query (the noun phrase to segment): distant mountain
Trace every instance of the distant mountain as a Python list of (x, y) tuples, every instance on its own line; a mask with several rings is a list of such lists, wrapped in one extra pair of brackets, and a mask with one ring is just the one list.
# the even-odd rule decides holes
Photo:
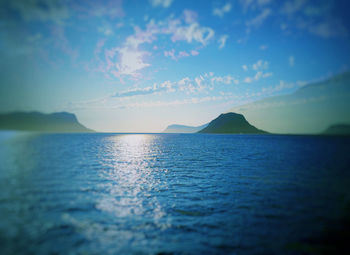
[(253, 125), (257, 126), (262, 129), (272, 133), (309, 134), (319, 134), (332, 124), (337, 123), (350, 123), (350, 116), (349, 112), (350, 106), (350, 72), (346, 72), (334, 76), (325, 80), (305, 85), (301, 87), (294, 92), (289, 94), (267, 97), (267, 98), (250, 103), (232, 108), (229, 111), (243, 114), (249, 121)]
[(253, 126), (249, 124), (249, 123), (242, 114), (239, 114), (231, 112), (230, 113), (222, 114), (218, 117), (209, 123), (208, 126), (198, 132), (201, 133), (222, 133), (243, 134), (266, 134), (267, 132), (260, 130)]
[(162, 132), (165, 133), (195, 133), (201, 130), (207, 126), (208, 124), (208, 123), (200, 126), (198, 126), (197, 127), (182, 125), (178, 125), (176, 124), (170, 125)]
[(70, 113), (65, 112), (61, 112), (49, 114), (45, 114), (38, 112), (14, 112), (12, 113), (0, 114), (0, 130), (17, 130), (28, 131), (51, 132), (95, 132), (87, 128), (79, 123), (75, 115)]
[(325, 130), (322, 134), (327, 135), (350, 135), (350, 124), (334, 124), (336, 125), (332, 125)]

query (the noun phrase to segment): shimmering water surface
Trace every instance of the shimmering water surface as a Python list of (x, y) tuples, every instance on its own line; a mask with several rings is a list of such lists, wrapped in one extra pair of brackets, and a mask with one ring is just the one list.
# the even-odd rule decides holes
[[(343, 236), (345, 226), (340, 222), (349, 215), (350, 188), (350, 139), (345, 137), (241, 135), (167, 134), (34, 134), (10, 132), (1, 132), (0, 137), (0, 240), (1, 254), (188, 254), (309, 254), (324, 248), (323, 242), (335, 227), (336, 235)], [(334, 248), (338, 245), (336, 241), (327, 245)]]

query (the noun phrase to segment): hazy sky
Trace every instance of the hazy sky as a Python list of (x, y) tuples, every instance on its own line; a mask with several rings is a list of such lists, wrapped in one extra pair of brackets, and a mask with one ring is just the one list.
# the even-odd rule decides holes
[(125, 0), (102, 1), (88, 0), (76, 1), (0, 0), (0, 70), (1, 74), (0, 101), (0, 112), (19, 110), (36, 110), (45, 112), (62, 111), (74, 112), (84, 125), (99, 131), (136, 132), (160, 132), (169, 124), (202, 125), (231, 108), (273, 95), (291, 93), (307, 82), (316, 81), (347, 70), (350, 66), (350, 34), (349, 1), (323, 1), (293, 0), (289, 1), (257, 0), (235, 1)]

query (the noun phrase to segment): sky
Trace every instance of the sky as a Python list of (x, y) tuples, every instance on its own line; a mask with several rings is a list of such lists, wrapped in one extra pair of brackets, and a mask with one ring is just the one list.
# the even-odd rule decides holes
[(161, 132), (169, 124), (201, 125), (234, 107), (277, 95), (292, 93), (306, 84), (318, 81), (349, 70), (350, 64), (350, 21), (348, 17), (349, 1), (312, 0), (296, 0), (284, 1), (270, 0), (192, 1), (170, 0), (123, 0), (104, 1), (86, 0), (82, 1), (0, 0), (0, 111), (39, 111), (47, 113), (65, 111), (75, 113), (82, 124), (97, 131), (108, 132)]

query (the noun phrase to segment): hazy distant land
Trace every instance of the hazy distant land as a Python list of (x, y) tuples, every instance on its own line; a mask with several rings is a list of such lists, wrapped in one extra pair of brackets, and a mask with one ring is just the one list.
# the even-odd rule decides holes
[(0, 130), (14, 130), (27, 131), (50, 132), (95, 132), (92, 130), (87, 128), (81, 124), (79, 122), (74, 114), (66, 112), (62, 112), (47, 114), (42, 113), (38, 112), (14, 112), (12, 113), (0, 114)]
[(339, 123), (350, 123), (350, 116), (349, 112), (350, 106), (350, 72), (346, 72), (341, 74), (335, 75), (325, 80), (318, 82), (306, 84), (293, 93), (284, 95), (273, 96), (250, 103), (231, 108), (228, 112), (234, 112), (243, 114), (251, 124), (272, 133), (289, 134), (319, 134), (332, 125)]
[(322, 134), (327, 135), (350, 135), (350, 124), (334, 124), (336, 125), (332, 125), (323, 132)]
[(162, 132), (165, 133), (195, 133), (205, 128), (209, 123), (203, 125), (194, 127), (194, 126), (179, 125), (177, 124), (170, 125)]

